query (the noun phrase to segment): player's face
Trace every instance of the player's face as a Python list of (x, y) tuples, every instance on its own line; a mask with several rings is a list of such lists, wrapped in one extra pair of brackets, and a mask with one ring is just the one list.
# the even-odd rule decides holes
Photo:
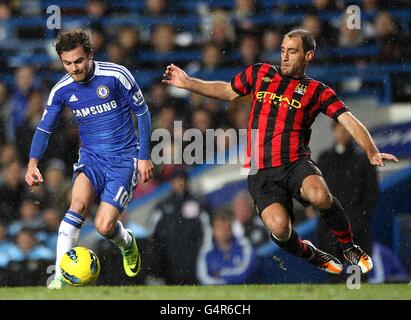
[(281, 70), (282, 74), (288, 77), (293, 77), (297, 76), (299, 77), (303, 75), (308, 64), (312, 60), (313, 56), (313, 51), (304, 52), (302, 44), (302, 39), (299, 37), (291, 37), (286, 36), (283, 40), (281, 47)]
[(79, 82), (83, 81), (87, 76), (92, 68), (92, 64), (93, 52), (87, 54), (82, 46), (79, 46), (69, 51), (62, 52), (60, 55), (61, 60), (65, 69), (70, 75), (74, 81)]

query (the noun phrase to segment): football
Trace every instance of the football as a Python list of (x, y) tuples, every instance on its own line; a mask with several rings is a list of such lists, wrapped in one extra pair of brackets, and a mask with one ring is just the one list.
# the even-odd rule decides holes
[(61, 260), (60, 267), (62, 278), (64, 282), (72, 286), (81, 286), (94, 284), (98, 278), (100, 271), (100, 263), (98, 258), (96, 254), (91, 250), (87, 248), (83, 247), (76, 247), (71, 249), (63, 255)]

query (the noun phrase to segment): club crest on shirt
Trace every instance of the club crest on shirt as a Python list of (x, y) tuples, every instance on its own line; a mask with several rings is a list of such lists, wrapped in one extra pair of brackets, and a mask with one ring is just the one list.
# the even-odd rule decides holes
[(110, 93), (110, 92), (109, 88), (105, 85), (101, 85), (99, 86), (98, 86), (96, 90), (96, 94), (101, 98), (103, 99), (108, 97)]
[(301, 84), (297, 84), (299, 85), (297, 86), (294, 92), (298, 93), (299, 94), (304, 95), (307, 89), (307, 86)]

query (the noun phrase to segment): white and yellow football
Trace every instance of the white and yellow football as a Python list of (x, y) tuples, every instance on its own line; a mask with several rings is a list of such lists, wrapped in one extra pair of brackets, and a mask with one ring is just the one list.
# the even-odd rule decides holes
[(100, 271), (100, 263), (98, 258), (96, 254), (91, 250), (87, 248), (83, 247), (74, 247), (64, 254), (61, 260), (60, 267), (62, 278), (64, 282), (72, 286), (81, 286), (94, 284), (98, 278)]

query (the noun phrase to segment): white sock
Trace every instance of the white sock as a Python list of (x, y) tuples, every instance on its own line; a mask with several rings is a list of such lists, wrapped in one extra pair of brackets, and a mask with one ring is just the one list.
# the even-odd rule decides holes
[(62, 257), (66, 252), (72, 248), (77, 246), (79, 241), (81, 227), (86, 218), (77, 213), (69, 210), (65, 215), (60, 225), (59, 230), (57, 243), (56, 262), (55, 267), (56, 265), (55, 277), (61, 277), (60, 262)]
[(124, 249), (129, 249), (130, 246), (132, 242), (132, 238), (131, 236), (126, 230), (123, 225), (120, 221), (117, 221), (117, 224), (112, 235), (105, 237), (108, 239), (118, 246)]

